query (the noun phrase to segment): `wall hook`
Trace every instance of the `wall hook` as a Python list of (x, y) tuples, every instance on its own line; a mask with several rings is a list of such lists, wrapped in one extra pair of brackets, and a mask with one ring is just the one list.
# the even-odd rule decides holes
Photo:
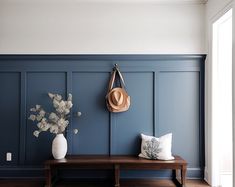
[(118, 68), (118, 64), (116, 64), (114, 65), (117, 70)]

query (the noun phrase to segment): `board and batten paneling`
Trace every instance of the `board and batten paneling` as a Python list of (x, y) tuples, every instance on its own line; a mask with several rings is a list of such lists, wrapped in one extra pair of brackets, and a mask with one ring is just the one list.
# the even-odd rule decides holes
[[(203, 178), (204, 158), (204, 68), (205, 55), (0, 55), (0, 73), (1, 95), (0, 115), (1, 121), (0, 125), (3, 133), (0, 137), (1, 142), (0, 149), (0, 177), (25, 177), (32, 176), (41, 177), (43, 173), (42, 165), (45, 159), (51, 158), (51, 144), (54, 136), (49, 133), (41, 133), (38, 138), (33, 136), (33, 132), (36, 128), (35, 124), (28, 120), (30, 108), (38, 104), (42, 105), (47, 111), (52, 111), (51, 99), (47, 96), (47, 92), (58, 93), (65, 97), (72, 92), (74, 105), (70, 119), (70, 125), (66, 132), (68, 143), (68, 154), (138, 155), (140, 151), (140, 133), (159, 136), (173, 132), (173, 143), (172, 152), (181, 156), (188, 161), (188, 177)], [(126, 88), (131, 98), (131, 107), (126, 113), (109, 113), (106, 107), (105, 97), (112, 67), (115, 63), (119, 65), (126, 82)], [(170, 177), (170, 172), (136, 171), (125, 171), (120, 175), (125, 178), (132, 177)], [(9, 163), (4, 159), (7, 152), (11, 152), (13, 160)], [(82, 115), (79, 119), (75, 116), (77, 111), (81, 111)], [(72, 130), (78, 127), (79, 133), (75, 135)], [(86, 171), (86, 177), (92, 176), (92, 172)], [(73, 173), (67, 172), (65, 177), (72, 177)], [(85, 177), (81, 172), (76, 172), (80, 177)], [(99, 177), (103, 176), (100, 172)]]
[[(3, 72), (5, 73), (0, 73), (0, 86), (1, 90), (0, 103), (0, 127), (1, 131), (0, 140), (0, 160), (1, 166), (7, 165), (6, 166), (12, 165), (11, 166), (17, 165), (19, 161), (18, 156), (19, 158), (20, 134), (20, 124), (21, 126), (20, 117), (20, 73), (14, 72)], [(13, 156), (12, 158), (12, 162), (6, 162), (6, 154), (7, 152), (11, 152)]]

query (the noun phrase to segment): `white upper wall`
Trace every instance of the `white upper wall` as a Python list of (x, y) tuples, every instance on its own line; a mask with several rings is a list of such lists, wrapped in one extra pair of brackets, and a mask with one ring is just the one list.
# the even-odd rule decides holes
[(176, 3), (164, 3), (148, 1), (139, 1), (137, 4), (132, 1), (124, 2), (118, 2), (99, 1), (91, 0), (87, 2), (79, 0), (0, 0), (0, 53), (3, 54), (100, 54), (109, 54), (111, 53), (120, 54), (190, 54), (205, 53), (205, 28), (204, 30), (205, 22), (205, 5), (201, 3), (195, 3), (194, 0), (190, 0), (192, 3)]

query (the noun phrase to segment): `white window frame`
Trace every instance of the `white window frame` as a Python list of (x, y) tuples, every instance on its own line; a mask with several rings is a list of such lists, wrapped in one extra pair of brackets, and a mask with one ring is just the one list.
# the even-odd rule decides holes
[[(205, 87), (206, 85), (205, 94), (206, 101), (205, 110), (205, 125), (206, 123), (205, 130), (205, 162), (204, 179), (213, 187), (218, 187), (213, 184), (212, 185), (213, 159), (212, 161), (213, 156), (212, 149), (212, 133), (213, 129), (212, 122), (212, 72), (213, 68), (212, 61), (212, 51), (213, 44), (212, 46), (213, 30), (213, 23), (226, 13), (228, 11), (233, 8), (233, 89), (233, 123), (233, 170), (235, 171), (235, 33), (234, 35), (235, 29), (235, 0), (234, 0), (234, 4), (232, 1), (227, 5), (223, 8), (209, 20), (209, 26), (207, 31), (208, 37), (208, 53), (207, 57), (205, 71), (206, 69), (206, 74)], [(233, 174), (233, 187), (235, 187), (235, 173), (234, 171)]]

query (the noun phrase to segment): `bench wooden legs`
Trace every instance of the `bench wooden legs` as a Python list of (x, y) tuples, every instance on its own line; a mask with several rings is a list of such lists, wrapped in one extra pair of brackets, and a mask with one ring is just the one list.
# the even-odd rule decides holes
[(177, 187), (186, 187), (186, 168), (187, 170), (186, 166), (182, 166), (180, 170), (180, 182), (178, 179), (178, 175), (179, 177), (178, 173), (178, 169), (173, 170), (173, 180), (175, 183)]
[[(173, 180), (175, 183), (177, 187), (186, 187), (186, 169), (187, 171), (186, 165), (182, 165), (181, 164), (180, 169), (176, 169), (172, 170), (173, 172)], [(47, 165), (45, 166), (46, 182), (45, 187), (52, 187), (53, 185), (53, 179), (52, 181), (53, 175), (54, 177), (53, 171), (56, 171), (56, 169), (52, 169), (54, 168), (49, 165)], [(114, 164), (114, 187), (120, 187), (120, 165), (118, 164)], [(179, 175), (180, 173), (180, 180), (178, 180)]]
[(52, 187), (52, 177), (51, 170), (50, 166), (46, 166), (45, 168), (45, 172), (46, 176), (45, 175), (46, 179), (46, 182), (45, 187)]
[(182, 187), (186, 187), (186, 168), (187, 170), (186, 166), (182, 166), (181, 173), (181, 181)]
[(113, 186), (117, 187), (120, 187), (120, 166), (119, 165), (115, 165), (115, 185)]

